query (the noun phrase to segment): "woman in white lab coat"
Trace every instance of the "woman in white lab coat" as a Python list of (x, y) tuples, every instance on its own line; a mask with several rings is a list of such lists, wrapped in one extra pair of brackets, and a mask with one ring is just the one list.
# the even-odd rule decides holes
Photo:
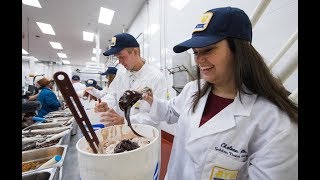
[(237, 8), (226, 7), (209, 10), (203, 16), (200, 23), (196, 27), (191, 39), (177, 45), (173, 50), (178, 53), (192, 48), (198, 68), (198, 74), (202, 77), (187, 84), (179, 95), (169, 101), (162, 100), (152, 96), (152, 92), (145, 94), (144, 99), (151, 105), (150, 114), (152, 120), (159, 121), (166, 120), (169, 124), (177, 123), (174, 140), (166, 175), (167, 180), (231, 179), (280, 180), (291, 180), (298, 179), (298, 167), (297, 163), (298, 157), (297, 106), (288, 99), (288, 92), (278, 80), (273, 77), (261, 56), (251, 44), (252, 34), (251, 24), (247, 15), (241, 10)]

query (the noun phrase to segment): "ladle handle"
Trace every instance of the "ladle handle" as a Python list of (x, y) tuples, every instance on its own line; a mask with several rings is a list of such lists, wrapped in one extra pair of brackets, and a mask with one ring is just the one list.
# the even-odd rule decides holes
[[(70, 79), (66, 73), (61, 71), (59, 71), (55, 73), (53, 77), (66, 103), (70, 109), (74, 117), (82, 132), (94, 153), (98, 153), (98, 149), (100, 153), (99, 142), (99, 141), (94, 131), (86, 113), (82, 105), (78, 96), (75, 91)], [(85, 123), (89, 131), (90, 135), (90, 137), (84, 125), (84, 123)]]

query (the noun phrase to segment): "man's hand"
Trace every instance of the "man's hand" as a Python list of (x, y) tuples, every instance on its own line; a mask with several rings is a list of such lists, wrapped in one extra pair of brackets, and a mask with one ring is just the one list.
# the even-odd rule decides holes
[(149, 88), (144, 88), (141, 92), (143, 93), (142, 98), (142, 99), (146, 101), (151, 105), (152, 105), (153, 101), (153, 94), (151, 89)]
[(109, 109), (107, 103), (105, 102), (98, 102), (95, 104), (94, 111), (95, 112), (105, 112)]
[(101, 114), (101, 117), (100, 122), (103, 122), (107, 128), (107, 126), (108, 126), (124, 124), (124, 117), (121, 116), (111, 108), (110, 107), (107, 111), (107, 112)]

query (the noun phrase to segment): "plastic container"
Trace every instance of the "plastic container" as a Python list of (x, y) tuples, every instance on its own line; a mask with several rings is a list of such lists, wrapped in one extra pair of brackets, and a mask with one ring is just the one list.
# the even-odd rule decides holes
[[(101, 129), (105, 127), (105, 125), (103, 124), (93, 124), (92, 127), (94, 131), (100, 130)], [(89, 130), (86, 125), (85, 127), (87, 131), (88, 133), (89, 131)], [(81, 134), (81, 138), (82, 137), (85, 135)]]
[(46, 120), (45, 118), (38, 117), (34, 116), (33, 118), (32, 116), (32, 120), (38, 122), (42, 122)]
[(50, 159), (39, 167), (40, 168), (49, 168), (50, 167), (61, 160), (61, 155), (56, 155)]
[[(85, 138), (83, 137), (77, 142), (76, 146), (78, 153), (78, 162), (81, 180), (106, 180), (104, 179), (113, 180), (147, 180), (158, 179), (159, 174), (160, 158), (160, 144), (159, 131), (155, 128), (153, 126), (141, 124), (132, 124), (133, 128), (140, 134), (148, 138), (154, 139), (148, 144), (144, 147), (120, 153), (114, 154), (97, 154), (91, 153), (87, 151), (88, 144)], [(121, 135), (132, 131), (130, 129), (127, 125), (118, 125), (116, 126), (112, 126), (106, 127), (110, 133), (114, 136), (121, 138)], [(101, 130), (102, 129), (95, 131), (100, 141), (102, 141)]]

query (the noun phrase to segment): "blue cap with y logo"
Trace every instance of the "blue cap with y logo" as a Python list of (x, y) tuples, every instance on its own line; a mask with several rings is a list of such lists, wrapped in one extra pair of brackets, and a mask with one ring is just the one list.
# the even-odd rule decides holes
[(116, 75), (117, 71), (117, 68), (115, 67), (110, 67), (112, 66), (108, 67), (108, 69), (103, 73), (100, 74), (103, 75), (107, 75), (112, 74)]
[(242, 10), (237, 8), (231, 7), (224, 7), (212, 9), (204, 13), (201, 18), (200, 23), (197, 24), (192, 35), (191, 39), (185, 41), (173, 47), (173, 51), (176, 53), (180, 53), (185, 51), (191, 48), (198, 48), (205, 47), (218, 42), (228, 37), (236, 38), (246, 40), (250, 42), (252, 41), (252, 26), (249, 18), (246, 13)]
[(103, 53), (104, 56), (108, 56), (119, 53), (122, 49), (130, 47), (139, 47), (139, 43), (136, 40), (131, 34), (125, 33), (120, 33), (122, 34), (118, 34), (113, 37), (112, 36), (111, 43), (111, 48)]

